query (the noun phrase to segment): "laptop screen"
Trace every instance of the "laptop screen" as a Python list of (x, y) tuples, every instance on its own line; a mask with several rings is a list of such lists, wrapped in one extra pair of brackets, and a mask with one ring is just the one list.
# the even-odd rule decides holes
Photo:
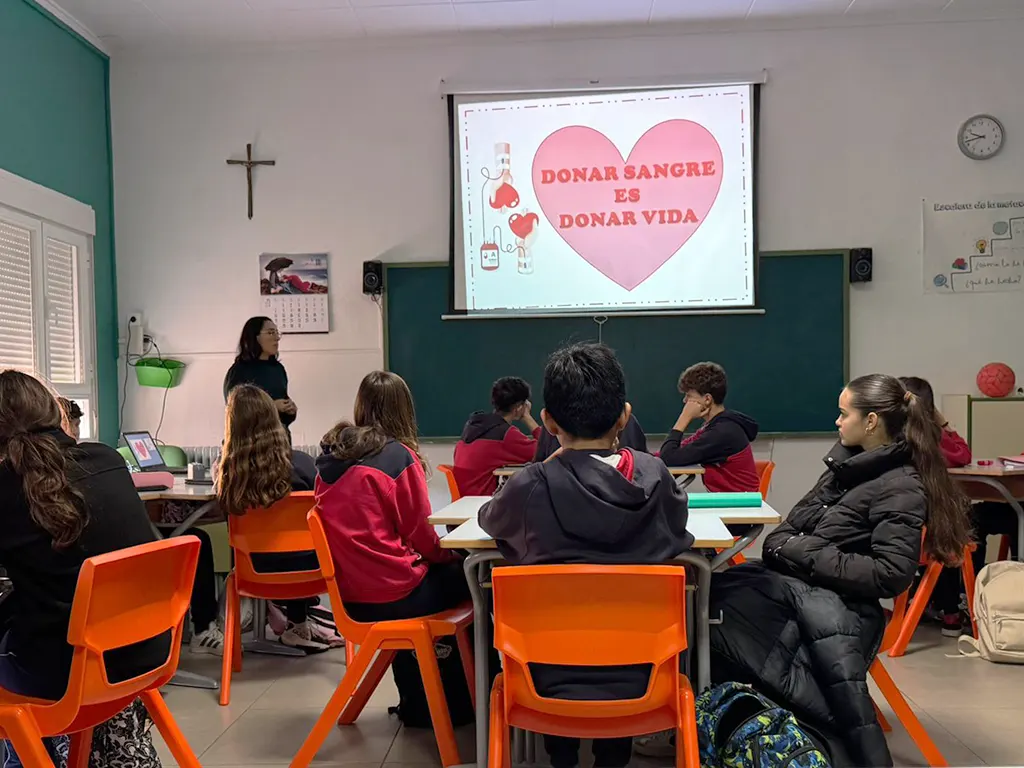
[(150, 433), (145, 432), (126, 432), (123, 437), (141, 469), (145, 469), (163, 465), (163, 459)]

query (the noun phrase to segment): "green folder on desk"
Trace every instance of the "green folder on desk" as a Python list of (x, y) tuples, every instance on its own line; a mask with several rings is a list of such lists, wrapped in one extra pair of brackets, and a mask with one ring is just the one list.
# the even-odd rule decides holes
[(761, 494), (757, 492), (724, 492), (720, 493), (688, 493), (688, 504), (690, 509), (750, 508), (760, 508), (763, 502)]

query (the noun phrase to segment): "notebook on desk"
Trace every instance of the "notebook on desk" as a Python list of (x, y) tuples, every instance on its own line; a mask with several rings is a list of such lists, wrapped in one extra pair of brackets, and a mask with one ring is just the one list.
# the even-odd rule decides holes
[(1006, 469), (1024, 469), (1024, 455), (1012, 456), (1014, 457), (1003, 456), (999, 457), (1000, 460)]

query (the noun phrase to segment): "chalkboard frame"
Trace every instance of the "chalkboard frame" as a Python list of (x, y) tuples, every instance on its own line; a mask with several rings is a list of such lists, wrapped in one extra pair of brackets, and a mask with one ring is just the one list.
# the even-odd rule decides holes
[[(788, 257), (817, 257), (841, 255), (843, 260), (842, 279), (842, 318), (843, 324), (842, 357), (843, 377), (846, 382), (850, 380), (850, 281), (849, 276), (850, 248), (822, 248), (797, 250), (760, 252), (759, 258)], [(382, 338), (384, 369), (390, 371), (388, 292), (388, 273), (394, 269), (437, 268), (450, 267), (450, 261), (414, 261), (384, 263), (384, 291), (381, 305), (382, 315)], [(787, 431), (761, 432), (759, 438), (793, 437), (810, 438), (834, 437), (836, 432), (832, 430), (819, 432), (801, 431), (797, 432)], [(458, 435), (446, 436), (430, 436), (422, 438), (428, 443), (443, 443), (458, 440)], [(488, 322), (485, 317), (469, 319), (445, 320), (445, 322)], [(651, 438), (664, 437), (661, 433), (648, 433)], [(597, 313), (598, 317), (609, 313)], [(749, 308), (745, 308), (744, 313), (749, 313)], [(721, 314), (730, 314), (727, 310)]]

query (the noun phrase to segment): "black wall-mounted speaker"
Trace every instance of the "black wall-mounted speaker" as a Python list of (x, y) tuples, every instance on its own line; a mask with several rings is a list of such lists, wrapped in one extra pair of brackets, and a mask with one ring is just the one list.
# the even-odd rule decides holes
[(377, 260), (372, 260), (363, 262), (363, 268), (362, 287), (364, 295), (377, 296), (382, 294), (384, 289), (383, 280), (383, 265), (381, 261)]
[(849, 279), (851, 283), (863, 283), (872, 281), (873, 271), (873, 252), (871, 248), (856, 248), (850, 250), (849, 271)]

